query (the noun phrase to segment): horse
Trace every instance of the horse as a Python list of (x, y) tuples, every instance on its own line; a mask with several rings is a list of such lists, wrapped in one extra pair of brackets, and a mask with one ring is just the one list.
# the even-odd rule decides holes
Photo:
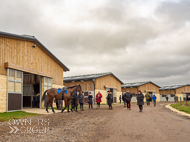
[(47, 95), (49, 99), (46, 105), (46, 109), (47, 113), (49, 113), (48, 108), (49, 103), (51, 103), (52, 112), (55, 113), (54, 109), (53, 108), (53, 99), (55, 98), (59, 100), (64, 100), (65, 104), (65, 105), (64, 109), (63, 107), (61, 113), (63, 113), (63, 112), (67, 107), (67, 112), (70, 112), (69, 109), (70, 100), (72, 95), (75, 91), (78, 91), (81, 95), (82, 93), (82, 89), (80, 85), (75, 85), (77, 86), (72, 86), (67, 88), (67, 93), (64, 93), (64, 95), (60, 94), (57, 93), (57, 89), (55, 88), (51, 88), (45, 91), (43, 94), (42, 100), (45, 100), (46, 95), (45, 95), (47, 91)]

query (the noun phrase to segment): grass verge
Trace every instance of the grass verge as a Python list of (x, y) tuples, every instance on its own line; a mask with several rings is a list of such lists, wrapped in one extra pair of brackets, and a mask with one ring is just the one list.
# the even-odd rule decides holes
[(18, 119), (28, 117), (37, 116), (41, 114), (29, 113), (22, 111), (16, 111), (14, 112), (8, 112), (0, 113), (0, 122), (7, 121), (15, 119)]
[(189, 106), (188, 105), (187, 107), (185, 102), (183, 103), (181, 103), (171, 104), (172, 107), (178, 109), (176, 110), (182, 111), (186, 113), (190, 114), (190, 102), (189, 104), (188, 102)]

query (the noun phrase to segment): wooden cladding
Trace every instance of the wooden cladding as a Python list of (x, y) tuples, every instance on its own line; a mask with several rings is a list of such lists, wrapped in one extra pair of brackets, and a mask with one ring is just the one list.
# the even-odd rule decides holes
[(138, 93), (138, 90), (141, 90), (143, 92), (141, 93), (150, 92), (154, 92), (155, 94), (159, 94), (159, 87), (151, 83), (147, 83), (147, 84), (142, 85), (138, 87), (128, 88), (122, 88), (122, 92), (126, 92), (128, 90), (132, 93)]
[(14, 69), (19, 70), (30, 73), (53, 78), (53, 83), (56, 84), (62, 85), (63, 83), (63, 69), (60, 64), (55, 61), (44, 49), (37, 44), (36, 48), (32, 47), (35, 43), (33, 41), (23, 40), (10, 38), (1, 36), (0, 39), (0, 74), (2, 75), (6, 75), (7, 73), (6, 68), (4, 67), (9, 67)]
[[(95, 89), (100, 90), (105, 90), (105, 88), (110, 88), (117, 89), (118, 92), (122, 91), (121, 90), (121, 82), (112, 75), (108, 75), (106, 76), (97, 78), (95, 82)], [(94, 89), (94, 85), (92, 81), (79, 81), (75, 82), (67, 82), (64, 84), (66, 87), (75, 86), (73, 85), (78, 85), (80, 84), (82, 88), (83, 91), (93, 91)]]
[(106, 75), (108, 76), (101, 77), (96, 79), (96, 89), (101, 90), (105, 90), (105, 86), (109, 86), (111, 88), (117, 89), (118, 92), (122, 91), (121, 90), (121, 82), (112, 75)]
[(4, 64), (5, 68), (9, 68), (22, 71), (25, 72), (32, 73), (30, 74), (35, 74), (48, 77), (52, 78), (53, 77), (48, 75), (50, 74), (48, 74), (34, 70), (33, 70), (29, 68), (25, 68), (21, 66), (15, 65), (8, 62), (7, 62)]
[(67, 87), (69, 87), (77, 85), (81, 85), (83, 91), (93, 91), (94, 89), (94, 85), (92, 81), (86, 81), (80, 82), (82, 81), (78, 81), (76, 82), (66, 82), (64, 85)]
[(190, 93), (190, 86), (188, 85), (175, 89), (169, 90), (160, 90), (160, 94), (162, 95), (169, 94), (181, 94)]

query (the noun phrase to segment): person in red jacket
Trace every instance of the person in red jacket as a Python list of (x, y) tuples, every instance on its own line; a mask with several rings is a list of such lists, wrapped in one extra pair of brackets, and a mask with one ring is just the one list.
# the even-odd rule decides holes
[(97, 108), (100, 108), (100, 104), (102, 96), (102, 95), (99, 90), (98, 93), (96, 95)]

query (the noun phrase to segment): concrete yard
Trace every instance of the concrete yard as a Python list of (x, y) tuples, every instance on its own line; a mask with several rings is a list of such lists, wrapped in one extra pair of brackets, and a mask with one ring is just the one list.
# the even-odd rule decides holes
[[(138, 109), (136, 103), (132, 103), (132, 110), (128, 110), (121, 105), (113, 105), (113, 110), (108, 110), (108, 105), (102, 105), (100, 109), (96, 109), (90, 110), (86, 107), (84, 111), (65, 113), (57, 113), (49, 115), (44, 114), (36, 117), (27, 118), (28, 123), (23, 123), (5, 122), (0, 124), (0, 141), (64, 141), (68, 142), (72, 141), (83, 142), (81, 141), (92, 142), (114, 142), (118, 141), (125, 142), (123, 141), (136, 142), (158, 142), (162, 141), (171, 142), (177, 142), (181, 141), (186, 142), (190, 141), (189, 133), (190, 135), (190, 121), (189, 117), (180, 116), (176, 113), (171, 111), (164, 106), (169, 103), (159, 102), (155, 108), (152, 103), (150, 107), (145, 105), (142, 114)], [(96, 107), (94, 104), (94, 108)]]

